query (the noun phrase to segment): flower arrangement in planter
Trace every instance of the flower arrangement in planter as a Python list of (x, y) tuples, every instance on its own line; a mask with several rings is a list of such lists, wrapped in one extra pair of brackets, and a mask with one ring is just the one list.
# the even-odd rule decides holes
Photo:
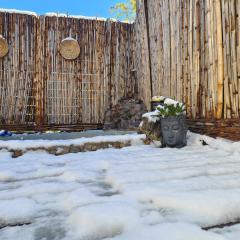
[(163, 101), (163, 104), (158, 105), (156, 108), (159, 112), (159, 115), (163, 118), (173, 116), (185, 115), (185, 105), (182, 103), (176, 101), (169, 98), (165, 98)]
[(185, 113), (185, 104), (181, 103), (169, 98), (165, 98), (162, 104), (156, 107), (156, 108), (159, 113), (160, 121), (161, 125), (162, 139), (162, 147), (175, 147), (180, 148), (186, 146), (187, 142), (186, 140), (187, 128)]
[(172, 99), (161, 96), (156, 96), (152, 98), (156, 104), (153, 110), (142, 115), (142, 121), (139, 127), (140, 131), (146, 134), (148, 142), (161, 142), (161, 147), (175, 147), (180, 148), (185, 146), (187, 142), (186, 140), (187, 128), (185, 112), (185, 106), (183, 103), (176, 101)]

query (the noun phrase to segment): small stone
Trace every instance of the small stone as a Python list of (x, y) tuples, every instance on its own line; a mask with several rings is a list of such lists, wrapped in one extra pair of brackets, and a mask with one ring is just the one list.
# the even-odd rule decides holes
[(23, 155), (23, 151), (21, 150), (12, 150), (12, 158), (15, 158), (19, 157)]
[(81, 146), (71, 145), (69, 148), (69, 152), (72, 153), (77, 153), (82, 151), (80, 147)]
[(50, 154), (54, 154), (55, 155), (57, 151), (57, 147), (49, 147), (48, 149), (47, 147), (47, 152)]
[(140, 124), (139, 130), (140, 132), (145, 134), (147, 138), (150, 142), (156, 141), (160, 141), (162, 140), (161, 125), (160, 120), (155, 122), (152, 122), (147, 119), (149, 118), (143, 118), (141, 123)]
[(65, 147), (58, 147), (56, 153), (54, 154), (58, 156), (59, 155), (63, 155), (69, 153), (69, 149), (71, 149), (67, 146), (63, 146)]

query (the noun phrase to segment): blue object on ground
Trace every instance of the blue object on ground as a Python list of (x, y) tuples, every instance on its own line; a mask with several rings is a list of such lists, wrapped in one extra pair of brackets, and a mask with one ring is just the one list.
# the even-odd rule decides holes
[(4, 130), (0, 130), (0, 137), (7, 137), (12, 136), (12, 133), (8, 131)]

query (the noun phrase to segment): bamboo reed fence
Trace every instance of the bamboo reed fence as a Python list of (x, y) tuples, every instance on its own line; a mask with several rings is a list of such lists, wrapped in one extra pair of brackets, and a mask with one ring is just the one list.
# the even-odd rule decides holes
[(147, 104), (151, 96), (158, 95), (168, 96), (186, 103), (188, 117), (192, 119), (239, 119), (240, 115), (240, 0), (176, 0), (172, 1), (168, 0), (137, 0), (136, 37), (136, 60), (137, 76), (139, 83), (139, 90)]
[[(135, 72), (134, 71), (135, 33), (133, 24), (122, 23), (118, 22), (58, 16), (38, 16), (16, 13), (0, 12), (0, 35), (6, 38), (9, 45), (9, 52), (7, 56), (0, 59), (0, 124), (6, 126), (20, 127), (38, 128), (61, 125), (85, 125), (102, 123), (105, 110), (113, 105), (122, 97), (133, 96), (138, 92)], [(80, 46), (80, 56), (75, 60), (67, 60), (62, 57), (59, 51), (61, 41), (70, 36), (77, 40)]]
[[(30, 126), (40, 129), (49, 128), (62, 129), (67, 125), (72, 125), (75, 130), (81, 125), (92, 126), (103, 122), (104, 111), (115, 104), (122, 97), (130, 97), (141, 98), (149, 108), (151, 97), (155, 95), (163, 95), (182, 101), (186, 103), (190, 129), (214, 135), (231, 136), (235, 140), (240, 137), (240, 127), (239, 123), (240, 111), (240, 0), (137, 0), (137, 17), (134, 24), (88, 19), (57, 16), (36, 16), (24, 14), (0, 12), (0, 33), (7, 41), (9, 45), (9, 54), (0, 60), (0, 124), (5, 126), (10, 125), (24, 129)], [(75, 60), (65, 60), (58, 51), (61, 41), (70, 36), (77, 40), (80, 46), (80, 56)]]
[(162, 95), (170, 97), (186, 103), (189, 126), (192, 131), (204, 133), (214, 136), (228, 137), (234, 140), (240, 140), (240, 23), (240, 0), (137, 0), (137, 18), (135, 23), (136, 35), (136, 61), (137, 77), (139, 85), (139, 91), (145, 103), (149, 105), (149, 99), (155, 95)]

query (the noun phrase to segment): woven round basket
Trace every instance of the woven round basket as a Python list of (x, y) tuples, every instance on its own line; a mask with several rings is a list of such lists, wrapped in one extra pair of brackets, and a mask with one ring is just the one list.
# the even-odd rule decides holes
[(0, 37), (0, 58), (2, 58), (6, 55), (7, 55), (9, 49), (8, 48), (8, 44), (6, 40), (6, 39), (1, 36)]
[(70, 38), (63, 39), (60, 45), (60, 53), (65, 59), (72, 60), (76, 59), (79, 56), (80, 52), (80, 47), (77, 41), (77, 40), (74, 39), (69, 37)]

